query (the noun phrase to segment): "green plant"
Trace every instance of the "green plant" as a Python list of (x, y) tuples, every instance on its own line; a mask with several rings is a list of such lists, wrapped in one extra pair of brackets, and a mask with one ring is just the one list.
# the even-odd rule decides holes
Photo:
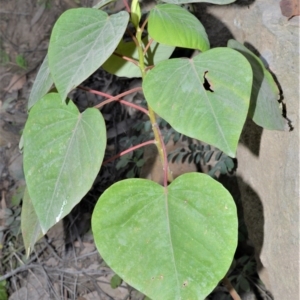
[[(29, 116), (23, 133), (24, 169), (27, 186), (27, 191), (23, 200), (22, 225), (25, 246), (28, 254), (36, 241), (57, 222), (67, 215), (89, 190), (102, 165), (106, 143), (106, 130), (104, 120), (98, 109), (114, 100), (139, 110), (149, 116), (153, 138), (120, 153), (118, 157), (150, 144), (156, 144), (163, 166), (164, 182), (163, 186), (148, 180), (136, 178), (128, 179), (116, 183), (107, 189), (100, 197), (93, 212), (92, 227), (97, 248), (106, 262), (120, 277), (152, 299), (203, 299), (227, 273), (237, 245), (237, 219), (235, 203), (227, 190), (210, 176), (199, 173), (184, 174), (173, 180), (172, 175), (169, 171), (164, 139), (158, 126), (156, 114), (163, 118), (180, 134), (203, 141), (218, 148), (230, 157), (235, 157), (238, 141), (247, 116), (251, 118), (259, 125), (269, 129), (283, 130), (284, 123), (278, 104), (278, 89), (271, 76), (257, 57), (237, 41), (229, 40), (228, 47), (211, 49), (206, 32), (200, 21), (185, 9), (177, 5), (189, 2), (184, 0), (163, 0), (170, 3), (155, 5), (146, 18), (142, 16), (138, 1), (134, 0), (129, 8), (126, 1), (127, 10), (109, 16), (98, 8), (110, 1), (103, 1), (94, 8), (71, 9), (62, 14), (54, 26), (51, 36), (48, 53), (39, 71), (29, 99)], [(92, 89), (88, 92), (105, 96), (107, 100), (80, 113), (70, 98), (66, 99), (69, 92), (94, 72), (100, 66), (117, 76), (142, 77), (142, 88), (132, 89), (119, 95), (109, 95)], [(124, 96), (142, 89), (148, 105), (147, 109), (122, 100)], [(175, 47), (195, 49), (201, 53), (191, 58), (168, 59)], [(224, 4), (233, 0), (210, 0), (211, 3)], [(48, 93), (54, 82), (57, 92)], [(126, 30), (132, 40), (123, 39)]]
[(16, 58), (16, 64), (20, 67), (24, 69), (28, 68), (27, 67), (27, 62), (23, 55), (19, 54), (18, 54)]

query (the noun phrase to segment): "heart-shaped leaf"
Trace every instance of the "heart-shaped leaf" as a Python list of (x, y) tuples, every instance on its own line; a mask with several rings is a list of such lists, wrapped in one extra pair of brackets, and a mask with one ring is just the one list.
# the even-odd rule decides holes
[[(112, 74), (114, 74), (120, 77), (125, 77), (130, 78), (137, 77), (141, 77), (141, 71), (139, 67), (133, 63), (123, 59), (119, 56), (112, 54), (110, 58), (102, 65), (103, 69)], [(171, 55), (175, 48), (175, 47), (163, 45), (153, 41), (150, 46), (145, 56), (145, 66), (150, 66), (154, 65), (163, 60), (168, 59)], [(138, 50), (134, 42), (127, 42), (121, 41), (114, 53), (132, 58), (138, 61), (139, 57)], [(142, 40), (145, 48), (149, 41), (149, 35)]]
[(151, 10), (148, 22), (148, 30), (151, 37), (158, 42), (167, 45), (193, 49), (197, 49), (203, 52), (209, 49), (209, 41), (204, 27), (196, 17), (185, 9), (179, 6), (171, 4), (162, 4), (156, 6)]
[(97, 109), (89, 108), (81, 114), (71, 100), (68, 104), (62, 102), (58, 93), (48, 94), (34, 105), (30, 112), (24, 131), (24, 171), (29, 194), (39, 220), (43, 233), (46, 233), (48, 229), (69, 213), (74, 206), (78, 203), (91, 187), (95, 178), (99, 171), (103, 158), (106, 145), (106, 131), (104, 119)]
[(51, 35), (48, 53), (50, 71), (56, 87), (63, 101), (69, 92), (88, 77), (104, 63), (116, 48), (124, 33), (129, 19), (128, 12), (122, 11), (109, 17), (104, 11), (88, 8), (78, 8), (68, 10), (62, 14), (55, 24)]
[(46, 55), (40, 68), (38, 72), (33, 85), (31, 91), (28, 102), (28, 110), (39, 100), (48, 92), (53, 84), (53, 80), (51, 76), (50, 71), (48, 64), (48, 55)]
[(99, 199), (92, 216), (92, 227), (97, 248), (108, 265), (122, 278), (131, 285), (153, 299), (204, 299), (213, 289), (224, 276), (230, 266), (237, 244), (237, 217), (235, 204), (231, 196), (223, 186), (207, 175), (198, 173), (188, 173), (176, 178), (166, 189), (154, 182), (143, 179), (130, 179), (118, 182), (105, 191)]
[(183, 134), (203, 141), (217, 147), (234, 158), (239, 138), (248, 112), (252, 82), (252, 70), (247, 60), (238, 52), (228, 48), (215, 48), (198, 55), (191, 59), (172, 59), (157, 64), (152, 70), (148, 72), (143, 83), (143, 88), (146, 100), (156, 113), (166, 120), (174, 129)]
[(248, 116), (251, 117), (256, 124), (270, 130), (284, 130), (284, 126), (285, 122), (282, 116), (282, 111), (280, 110), (278, 101), (279, 97), (279, 90), (271, 74), (265, 67), (260, 59), (253, 53), (242, 44), (234, 40), (229, 40), (227, 46), (238, 51), (245, 56), (245, 57), (249, 62), (252, 68), (253, 74), (253, 82), (249, 112)]

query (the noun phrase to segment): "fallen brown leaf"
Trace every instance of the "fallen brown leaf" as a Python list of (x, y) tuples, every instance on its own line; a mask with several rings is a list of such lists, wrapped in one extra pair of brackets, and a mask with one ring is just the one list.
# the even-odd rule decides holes
[(15, 74), (11, 79), (9, 84), (4, 90), (9, 93), (13, 92), (14, 91), (22, 89), (22, 88), (26, 82), (26, 77), (25, 73), (24, 75)]

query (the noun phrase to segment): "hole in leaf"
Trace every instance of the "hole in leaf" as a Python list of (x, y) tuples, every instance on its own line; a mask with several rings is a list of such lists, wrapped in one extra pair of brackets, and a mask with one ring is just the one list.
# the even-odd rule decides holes
[(207, 70), (204, 74), (203, 79), (204, 77), (204, 81), (203, 86), (205, 89), (206, 90), (211, 91), (209, 92), (214, 92), (212, 88), (212, 86), (209, 82), (206, 77), (206, 75), (208, 72)]

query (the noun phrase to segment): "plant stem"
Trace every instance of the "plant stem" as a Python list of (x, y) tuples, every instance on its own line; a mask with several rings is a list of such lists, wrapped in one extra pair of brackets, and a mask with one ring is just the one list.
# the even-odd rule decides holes
[(228, 290), (231, 296), (234, 300), (241, 300), (240, 296), (238, 294), (232, 285), (230, 281), (227, 276), (225, 276), (222, 281), (224, 285)]
[[(163, 166), (164, 172), (164, 185), (166, 188), (168, 179), (171, 183), (172, 179), (173, 181), (172, 174), (170, 171), (168, 166), (168, 162), (166, 156), (166, 150), (163, 139), (162, 139), (160, 130), (157, 124), (155, 113), (149, 105), (148, 104), (148, 109), (149, 113), (148, 113), (152, 127), (156, 144), (161, 161)], [(141, 71), (142, 77), (143, 81), (146, 75), (146, 69), (144, 61), (144, 56), (145, 54), (143, 48), (142, 37), (142, 33), (145, 26), (147, 22), (147, 20), (143, 23), (142, 28), (138, 27), (136, 33), (136, 38), (138, 42), (137, 46), (138, 50), (139, 58), (139, 67)]]
[(130, 6), (129, 8), (128, 1), (127, 0), (123, 0), (123, 2), (128, 13), (132, 12), (131, 11)]
[(123, 151), (104, 161), (103, 164), (104, 165), (124, 155), (130, 152), (140, 148), (144, 146), (156, 143), (156, 141), (154, 140), (149, 140), (151, 141), (147, 141), (137, 145), (125, 150), (126, 151)]
[(119, 54), (115, 52), (113, 53), (116, 57), (117, 56), (136, 65), (137, 66), (138, 66), (138, 62), (136, 60), (126, 56)]
[(146, 54), (153, 41), (153, 39), (151, 38), (145, 48), (143, 52), (144, 56)]
[(120, 98), (126, 95), (133, 93), (137, 91), (141, 91), (143, 89), (139, 87), (138, 87), (125, 92), (116, 96), (112, 96), (103, 92), (90, 89), (85, 87), (79, 86), (78, 88), (89, 92), (93, 94), (99, 95), (110, 99), (106, 100), (95, 106), (93, 107), (96, 108), (100, 108), (105, 105), (113, 101), (118, 101), (123, 104), (127, 106), (132, 107), (136, 109), (141, 111), (147, 115), (149, 114), (148, 110), (135, 104), (124, 100), (120, 100)]

